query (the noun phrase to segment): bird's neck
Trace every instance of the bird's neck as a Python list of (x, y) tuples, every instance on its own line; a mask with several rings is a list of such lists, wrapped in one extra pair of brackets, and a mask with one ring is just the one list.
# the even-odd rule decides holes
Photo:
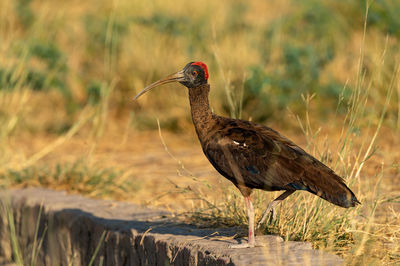
[(189, 95), (191, 110), (192, 119), (198, 136), (201, 142), (215, 124), (215, 116), (212, 112), (209, 105), (209, 101), (208, 96), (210, 88), (209, 84), (205, 84), (198, 87), (189, 89)]

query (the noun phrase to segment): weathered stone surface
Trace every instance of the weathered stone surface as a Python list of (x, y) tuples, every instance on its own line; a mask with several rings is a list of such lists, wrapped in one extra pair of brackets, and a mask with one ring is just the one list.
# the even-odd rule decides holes
[[(38, 216), (41, 211), (38, 239), (43, 241), (37, 258), (36, 265), (88, 265), (94, 254), (97, 246), (101, 245), (93, 265), (231, 265), (338, 265), (343, 264), (342, 259), (334, 255), (312, 249), (310, 243), (292, 242), (284, 242), (281, 237), (271, 236), (260, 236), (255, 239), (264, 246), (248, 249), (229, 249), (227, 245), (238, 242), (236, 240), (220, 238), (223, 236), (232, 236), (238, 228), (222, 229), (201, 229), (171, 220), (169, 213), (122, 202), (97, 200), (85, 198), (77, 195), (68, 195), (64, 192), (50, 190), (38, 188), (20, 189), (1, 192), (2, 204), (9, 204), (15, 218), (15, 224), (19, 243), (26, 263), (30, 263)], [(7, 216), (3, 211), (0, 221), (0, 257), (11, 262), (12, 256)], [(105, 233), (103, 241), (100, 240), (104, 231)], [(219, 238), (214, 236), (217, 231)]]

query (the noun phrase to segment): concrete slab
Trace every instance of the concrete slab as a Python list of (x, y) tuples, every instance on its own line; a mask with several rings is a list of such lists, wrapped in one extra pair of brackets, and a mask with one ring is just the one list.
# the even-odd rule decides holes
[[(328, 253), (313, 249), (309, 243), (286, 241), (277, 236), (257, 236), (257, 242), (263, 243), (263, 247), (247, 249), (229, 249), (228, 245), (239, 242), (229, 238), (237, 233), (237, 228), (219, 229), (206, 229), (184, 224), (171, 218), (171, 213), (122, 202), (90, 199), (77, 195), (69, 195), (65, 192), (38, 188), (2, 191), (0, 195), (4, 206), (8, 205), (13, 212), (18, 240), (25, 262), (30, 264), (38, 216), (41, 211), (40, 221), (37, 239), (43, 241), (37, 256), (36, 265), (88, 265), (93, 258), (93, 265), (300, 265), (341, 265), (344, 261), (339, 257)], [(12, 261), (12, 253), (7, 216), (3, 208), (0, 220), (0, 256), (6, 261)], [(97, 246), (99, 250), (94, 257)]]

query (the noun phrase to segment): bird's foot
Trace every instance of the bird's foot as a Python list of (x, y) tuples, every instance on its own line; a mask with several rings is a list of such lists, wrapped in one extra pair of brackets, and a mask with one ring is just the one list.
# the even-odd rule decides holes
[(271, 224), (276, 220), (276, 216), (277, 216), (275, 208), (272, 208), (270, 212), (271, 213), (269, 221), (269, 224)]
[(256, 230), (258, 230), (262, 225), (270, 213), (269, 221), (268, 219), (268, 224), (272, 224), (275, 219), (276, 221), (276, 212), (274, 207), (270, 208), (266, 208), (268, 209), (264, 212), (262, 217), (260, 221), (257, 223)]
[(229, 245), (229, 248), (234, 249), (249, 248), (255, 247), (255, 243), (250, 243), (246, 242), (248, 243), (235, 244)]
[(256, 229), (259, 229), (262, 224), (270, 213), (272, 213), (271, 217), (270, 217), (269, 221), (270, 225), (276, 218), (276, 215), (275, 208), (279, 203), (289, 196), (295, 192), (295, 190), (287, 190), (275, 199), (270, 203), (268, 205), (266, 209), (263, 214), (262, 218), (261, 219), (258, 223)]

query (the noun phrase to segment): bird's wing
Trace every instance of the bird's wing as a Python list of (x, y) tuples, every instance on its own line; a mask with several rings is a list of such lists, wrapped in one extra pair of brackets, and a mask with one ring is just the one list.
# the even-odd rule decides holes
[(345, 207), (353, 206), (358, 201), (344, 183), (342, 178), (337, 175), (328, 167), (306, 152), (291, 141), (272, 129), (246, 121), (238, 120), (229, 120), (208, 134), (207, 140), (203, 144), (203, 150), (210, 161), (219, 172), (238, 186), (268, 190), (307, 190), (337, 205)]
[(204, 145), (204, 150), (208, 158), (218, 171), (236, 184), (243, 184), (249, 187), (270, 190), (285, 189), (282, 187), (293, 182), (296, 178), (303, 170), (299, 165), (290, 163), (291, 162), (297, 160), (303, 151), (294, 144), (274, 131), (267, 128), (260, 127), (256, 128), (246, 123), (235, 126), (229, 125), (230, 126), (221, 127), (210, 135)]

